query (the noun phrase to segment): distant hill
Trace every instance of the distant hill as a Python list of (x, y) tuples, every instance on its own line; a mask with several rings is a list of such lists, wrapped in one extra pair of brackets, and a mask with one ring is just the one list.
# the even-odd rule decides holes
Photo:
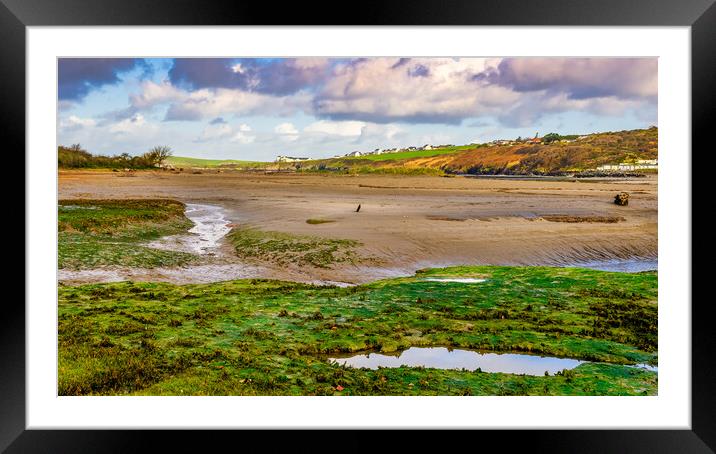
[(271, 163), (253, 161), (233, 160), (229, 159), (225, 160), (206, 159), (185, 157), (175, 156), (171, 156), (165, 160), (166, 164), (176, 167), (199, 168), (233, 167), (239, 168), (254, 167), (261, 167)]
[(451, 147), (447, 149), (392, 153), (348, 158), (344, 157), (304, 162), (295, 167), (303, 171), (339, 171), (361, 173), (452, 173), (481, 174), (552, 174), (589, 171), (603, 165), (635, 161), (639, 159), (658, 159), (658, 128), (645, 129), (598, 133), (584, 136), (565, 136), (549, 143), (542, 143), (506, 141), (506, 144), (488, 144)]

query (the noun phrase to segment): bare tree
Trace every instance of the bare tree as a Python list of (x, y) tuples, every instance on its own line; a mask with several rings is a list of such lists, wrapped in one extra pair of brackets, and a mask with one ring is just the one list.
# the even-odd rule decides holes
[(161, 166), (168, 157), (172, 156), (172, 152), (170, 147), (166, 146), (154, 146), (151, 150), (144, 154), (144, 157), (155, 166)]

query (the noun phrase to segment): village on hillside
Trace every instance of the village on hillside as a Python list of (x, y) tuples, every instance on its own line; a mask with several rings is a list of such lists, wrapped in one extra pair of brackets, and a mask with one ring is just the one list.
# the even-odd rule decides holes
[[(560, 143), (565, 144), (582, 141), (588, 139), (589, 135), (560, 135), (556, 133), (550, 133), (540, 137), (538, 132), (534, 137), (519, 137), (515, 139), (498, 139), (483, 143), (474, 142), (468, 145), (501, 147), (512, 146), (523, 144), (532, 145)], [(355, 150), (343, 155), (336, 155), (332, 159), (363, 157), (405, 152), (438, 150), (456, 146), (452, 144), (446, 144), (436, 145), (426, 144), (422, 146), (411, 146), (404, 148), (377, 148), (371, 151), (363, 151)], [(591, 170), (609, 173), (623, 172), (641, 170), (658, 170), (658, 159), (636, 159), (613, 164), (601, 165)], [(313, 158), (280, 155), (275, 159), (275, 163), (297, 163), (311, 160)]]

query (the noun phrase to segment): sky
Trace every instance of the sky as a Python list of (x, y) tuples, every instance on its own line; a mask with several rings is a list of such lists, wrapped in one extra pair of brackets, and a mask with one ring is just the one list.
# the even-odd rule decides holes
[(426, 145), (482, 143), (497, 139), (541, 136), (548, 133), (575, 134), (645, 128), (657, 124), (657, 58), (403, 58), (381, 57), (359, 58), (303, 58), (63, 58), (58, 60), (58, 144), (63, 145), (79, 144), (93, 154), (140, 154), (159, 144), (169, 146), (175, 156), (262, 161), (272, 161), (279, 155), (323, 158), (356, 151)]

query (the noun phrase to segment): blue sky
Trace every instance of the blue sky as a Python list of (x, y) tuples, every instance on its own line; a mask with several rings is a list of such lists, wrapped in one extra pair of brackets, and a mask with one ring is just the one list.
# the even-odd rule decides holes
[(91, 153), (139, 155), (156, 145), (169, 145), (175, 155), (220, 159), (273, 160), (278, 155), (328, 157), (356, 150), (444, 144), (463, 144), (547, 133), (576, 134), (642, 128), (657, 124), (657, 59), (651, 58), (379, 58), (328, 59), (324, 58), (90, 59), (61, 59), (58, 63), (58, 142), (63, 145), (79, 143)]

